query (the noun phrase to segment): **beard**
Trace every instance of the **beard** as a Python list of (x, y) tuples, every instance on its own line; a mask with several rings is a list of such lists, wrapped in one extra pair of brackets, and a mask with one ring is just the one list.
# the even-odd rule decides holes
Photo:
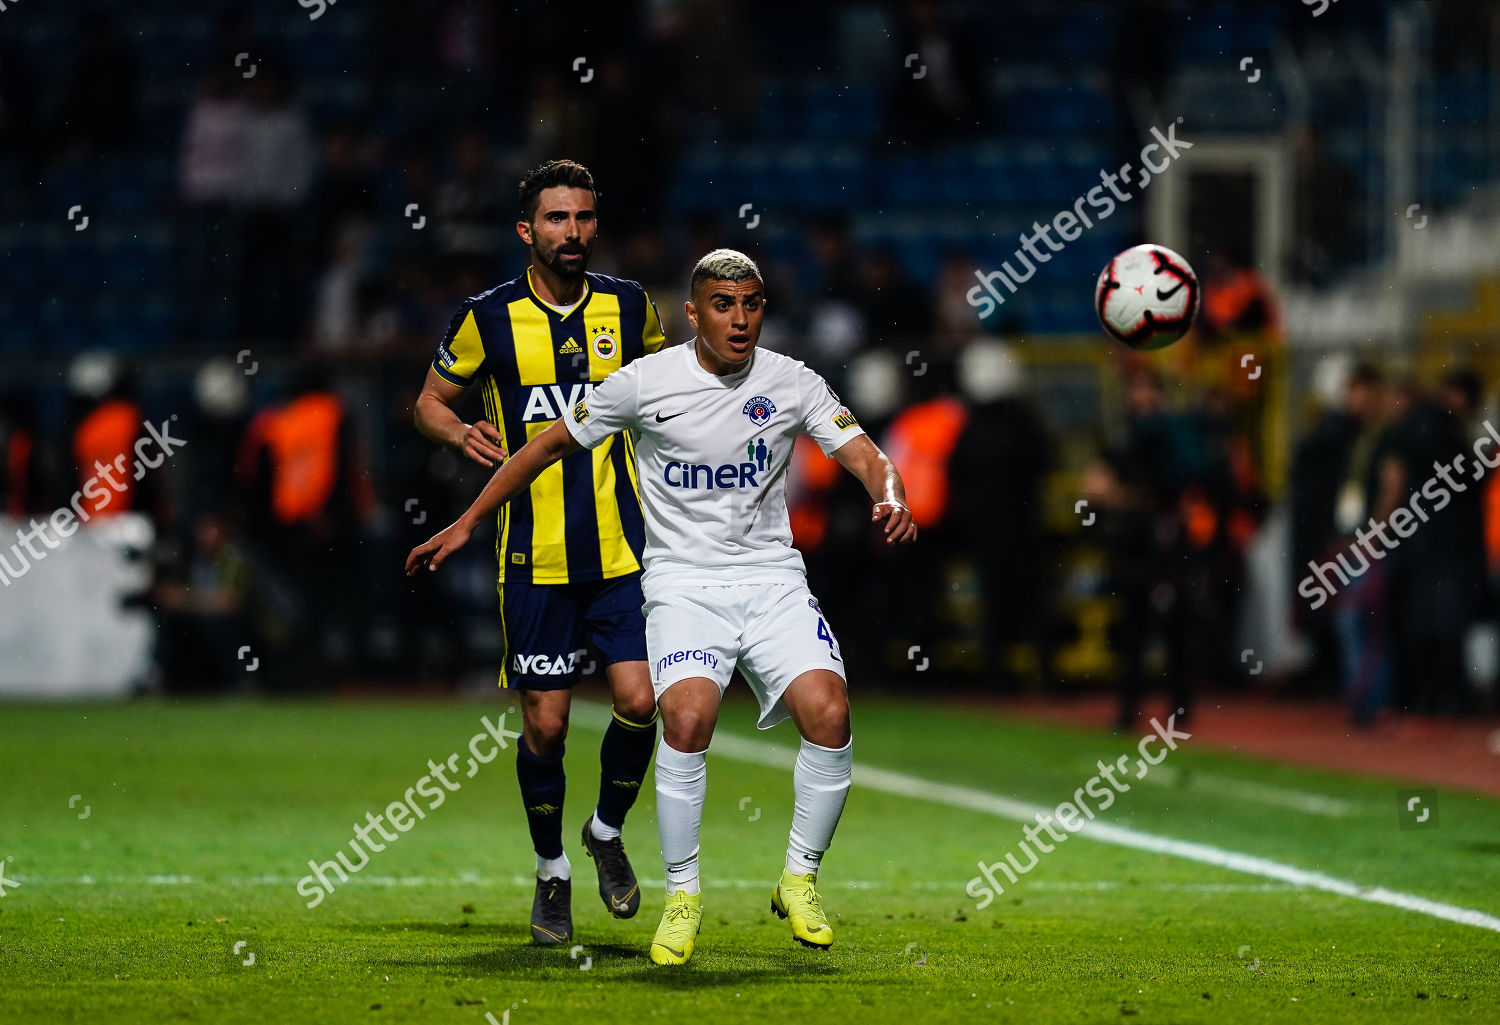
[[(592, 247), (575, 243), (567, 243), (556, 249), (548, 251), (537, 250), (541, 263), (559, 277), (566, 280), (575, 280), (582, 277), (587, 267)], [(582, 259), (571, 265), (561, 258), (566, 254), (582, 254)]]

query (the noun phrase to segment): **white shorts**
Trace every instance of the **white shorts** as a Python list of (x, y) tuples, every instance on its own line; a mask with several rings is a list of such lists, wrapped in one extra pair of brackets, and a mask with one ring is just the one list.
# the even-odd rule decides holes
[(760, 703), (759, 729), (769, 729), (789, 717), (781, 696), (793, 680), (809, 670), (826, 669), (846, 680), (841, 652), (816, 600), (803, 582), (791, 584), (746, 584), (691, 587), (663, 594), (645, 602), (646, 638), (654, 691), (658, 701), (666, 688), (683, 679), (705, 677), (717, 683), (722, 696), (737, 665)]

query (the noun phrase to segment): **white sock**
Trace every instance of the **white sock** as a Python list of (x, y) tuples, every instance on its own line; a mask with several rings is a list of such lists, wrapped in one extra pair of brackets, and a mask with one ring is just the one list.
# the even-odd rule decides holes
[(537, 856), (536, 861), (536, 869), (537, 877), (542, 880), (555, 879), (571, 880), (571, 865), (565, 853), (555, 859), (547, 859)]
[(795, 764), (793, 780), (795, 805), (785, 868), (791, 874), (817, 873), (822, 857), (830, 845), (844, 806), (851, 781), (852, 759), (852, 739), (841, 749), (825, 748), (803, 739)]
[(698, 861), (700, 828), (706, 795), (706, 752), (686, 753), (675, 750), (663, 739), (659, 744), (656, 756), (657, 817), (666, 878), (666, 888), (669, 895), (679, 889), (693, 895), (700, 892)]
[(591, 833), (596, 839), (605, 841), (617, 839), (621, 836), (621, 829), (614, 827), (610, 827), (602, 823), (596, 811), (591, 820)]

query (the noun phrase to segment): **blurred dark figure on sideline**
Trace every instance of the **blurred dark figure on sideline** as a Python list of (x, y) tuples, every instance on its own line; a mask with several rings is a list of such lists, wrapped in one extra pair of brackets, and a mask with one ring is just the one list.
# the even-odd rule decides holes
[(113, 357), (86, 354), (77, 358), (70, 368), (77, 412), (71, 442), (75, 473), (74, 486), (83, 496), (81, 508), (93, 522), (134, 511), (149, 515), (159, 528), (173, 519), (161, 475), (145, 472), (136, 451), (137, 442), (147, 435), (138, 384), (132, 372), (119, 366)]
[[(1310, 561), (1326, 562), (1329, 550), (1350, 527), (1349, 522), (1375, 503), (1373, 456), (1384, 426), (1383, 377), (1375, 367), (1362, 363), (1354, 368), (1344, 386), (1339, 407), (1325, 410), (1294, 451), (1290, 474), (1291, 558), (1293, 589), (1308, 571)], [(1307, 637), (1311, 650), (1311, 663), (1306, 671), (1307, 687), (1320, 696), (1332, 696), (1336, 682), (1344, 678), (1333, 606), (1324, 604), (1314, 611), (1302, 597), (1295, 597), (1292, 606), (1293, 625)], [(1351, 454), (1360, 446), (1360, 467), (1351, 473)]]
[(268, 648), (251, 612), (253, 597), (253, 574), (249, 560), (236, 543), (228, 519), (210, 511), (198, 517), (187, 550), (171, 550), (160, 568), (152, 592), (159, 623), (157, 658), (167, 692), (177, 694), (206, 693), (229, 689), (237, 679), (245, 679), (252, 662), (239, 660), (239, 651), (248, 646), (254, 658), (265, 654)]
[[(1389, 617), (1391, 568), (1385, 560), (1372, 560), (1366, 573), (1351, 578), (1329, 603), (1340, 652), (1341, 692), (1355, 725), (1370, 726), (1390, 702), (1394, 660)], [(1334, 472), (1331, 483), (1337, 488), (1330, 541), (1319, 556), (1336, 558), (1339, 549), (1347, 549), (1357, 541), (1356, 533), (1372, 521), (1385, 522), (1399, 497), (1391, 487), (1382, 485), (1381, 474), (1392, 436), (1380, 417), (1384, 405), (1381, 378), (1370, 367), (1357, 368), (1346, 392), (1346, 407), (1356, 411), (1355, 434), (1340, 465), (1328, 468)]]
[(1186, 489), (1202, 477), (1205, 458), (1200, 439), (1190, 418), (1166, 410), (1164, 384), (1155, 371), (1141, 366), (1131, 372), (1126, 385), (1127, 418), (1122, 439), (1105, 450), (1101, 461), (1088, 473), (1084, 488), (1103, 506), (1099, 525), (1109, 557), (1109, 588), (1119, 604), (1113, 646), (1120, 660), (1118, 730), (1131, 731), (1138, 717), (1154, 649), (1162, 653), (1161, 681), (1181, 722), (1191, 715), (1194, 663), (1202, 664), (1189, 653), (1192, 597), (1185, 565), (1184, 527), (1180, 501)]
[(1016, 686), (1014, 648), (1024, 647), (1044, 687), (1051, 679), (1049, 555), (1045, 546), (1043, 484), (1053, 464), (1052, 443), (1032, 403), (1023, 395), (1023, 368), (1007, 345), (985, 340), (966, 348), (960, 358), (960, 377), (969, 412), (950, 459), (950, 474), (955, 478), (950, 515), (955, 547), (968, 553), (978, 572), (984, 607), (985, 677), (1012, 691)]
[[(1420, 502), (1431, 518), (1402, 541), (1394, 557), (1393, 620), (1399, 639), (1401, 690), (1413, 712), (1448, 715), (1468, 713), (1475, 707), (1467, 683), (1464, 648), (1469, 627), (1485, 613), (1485, 571), (1482, 492), (1473, 478), (1473, 422), (1483, 386), (1477, 374), (1468, 368), (1448, 372), (1432, 397), (1417, 401), (1403, 425), (1394, 452), (1381, 466), (1382, 485), (1395, 499), (1389, 507), (1410, 502), (1414, 493), (1423, 492)], [(1450, 495), (1450, 501), (1441, 509), (1428, 493)], [(1438, 467), (1451, 467), (1445, 476)]]
[(1212, 387), (1203, 393), (1190, 419), (1203, 459), (1198, 478), (1188, 482), (1178, 501), (1182, 530), (1181, 551), (1187, 637), (1187, 671), (1193, 676), (1192, 685), (1237, 679), (1243, 671), (1234, 642), (1241, 613), (1246, 554), (1267, 507), (1248, 439), (1229, 391)]
[(1230, 255), (1221, 250), (1213, 253), (1203, 283), (1203, 301), (1197, 324), (1197, 332), (1206, 339), (1211, 340), (1237, 333), (1256, 333), (1269, 341), (1282, 339), (1282, 326), (1279, 301), (1269, 280), (1251, 265), (1247, 255)]
[(865, 259), (857, 304), (865, 316), (865, 329), (870, 347), (885, 349), (902, 357), (906, 352), (922, 347), (920, 337), (929, 329), (933, 319), (931, 292), (914, 283), (905, 275), (894, 252), (889, 247), (881, 247), (869, 253)]
[[(893, 417), (880, 443), (901, 474), (905, 484), (907, 504), (923, 535), (922, 551), (911, 545), (893, 546), (883, 545), (889, 578), (902, 581), (901, 603), (908, 646), (919, 645), (930, 651), (939, 641), (948, 607), (949, 561), (962, 547), (951, 516), (954, 487), (953, 453), (967, 423), (968, 413), (964, 401), (955, 394), (952, 363), (932, 363), (922, 376), (907, 377), (910, 402)], [(962, 487), (972, 486), (972, 477), (964, 476)]]
[[(794, 545), (804, 554), (810, 584), (828, 607), (849, 610), (834, 624), (851, 673), (874, 684), (894, 677), (904, 681), (912, 665), (905, 659), (905, 648), (893, 653), (893, 639), (884, 631), (880, 609), (903, 603), (905, 581), (889, 588), (890, 574), (850, 571), (885, 559), (892, 548), (873, 538), (869, 529), (869, 503), (864, 488), (808, 439), (798, 438), (788, 470), (788, 507)], [(850, 363), (847, 389), (840, 394), (859, 415), (861, 426), (873, 437), (883, 437), (902, 400), (904, 374), (910, 374), (897, 359), (886, 353), (872, 352), (855, 357)]]
[(250, 422), (238, 464), (250, 483), (251, 534), (257, 555), (267, 560), (279, 582), (296, 582), (298, 635), (292, 648), (305, 658), (266, 678), (268, 685), (299, 689), (328, 682), (329, 674), (346, 672), (353, 667), (356, 633), (364, 618), (365, 594), (361, 579), (359, 553), (365, 525), (374, 514), (374, 497), (345, 402), (334, 391), (322, 364), (310, 363), (299, 370), (287, 403), (264, 411)]

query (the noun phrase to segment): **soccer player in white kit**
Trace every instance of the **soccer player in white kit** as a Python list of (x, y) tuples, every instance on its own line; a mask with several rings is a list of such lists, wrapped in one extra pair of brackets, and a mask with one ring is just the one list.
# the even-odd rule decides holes
[(698, 333), (693, 341), (634, 361), (613, 373), (563, 417), (510, 456), (459, 520), (410, 553), (406, 566), (408, 576), (424, 565), (433, 571), (500, 508), (556, 460), (624, 430), (632, 437), (646, 527), (643, 580), (648, 656), (664, 729), (656, 760), (657, 813), (667, 884), (666, 908), (649, 953), (657, 964), (682, 964), (691, 956), (703, 917), (698, 869), (699, 831), (706, 792), (706, 757), (724, 691), (737, 665), (759, 701), (761, 730), (790, 717), (803, 738), (793, 775), (795, 802), (785, 868), (771, 896), (771, 910), (790, 922), (795, 940), (820, 949), (832, 945), (833, 935), (814, 885), (851, 785), (852, 745), (846, 683), (838, 644), (806, 580), (803, 560), (791, 543), (785, 483), (794, 440), (805, 432), (860, 481), (874, 501), (872, 516), (890, 544), (911, 542), (917, 533), (897, 470), (819, 375), (791, 357), (756, 349), (765, 311), (762, 279), (754, 262), (737, 251), (722, 249), (706, 254), (693, 271), (685, 314)]

